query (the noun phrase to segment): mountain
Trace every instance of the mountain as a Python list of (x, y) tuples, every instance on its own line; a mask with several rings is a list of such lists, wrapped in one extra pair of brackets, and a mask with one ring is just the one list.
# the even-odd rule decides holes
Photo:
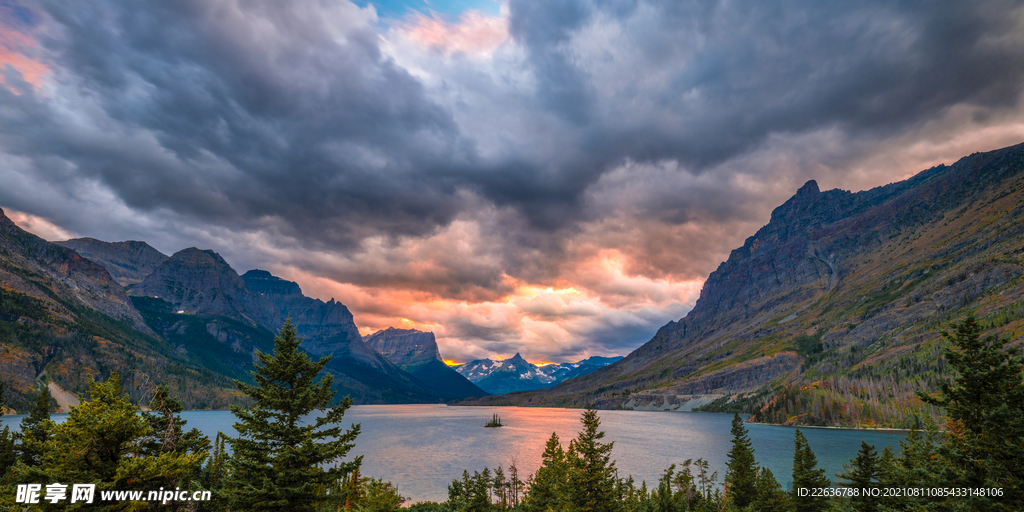
[(153, 380), (168, 384), (189, 408), (224, 407), (230, 402), (230, 380), (209, 370), (175, 351), (151, 331), (123, 289), (102, 266), (81, 256), (72, 249), (48, 242), (19, 228), (0, 209), (0, 359), (3, 369), (0, 376), (9, 386), (8, 404), (21, 412), (31, 407), (39, 383), (51, 382), (72, 393), (86, 392), (90, 375), (102, 379), (115, 371), (120, 373), (130, 396), (136, 401), (151, 390)]
[(134, 308), (123, 290), (103, 267), (81, 256), (74, 251), (48, 242), (19, 228), (0, 211), (0, 281), (6, 290), (23, 294), (43, 302), (48, 310), (58, 317), (66, 320), (76, 317), (72, 308), (63, 303), (67, 301), (86, 306), (112, 318), (126, 322), (139, 329), (145, 329), (140, 315)]
[(513, 358), (497, 361), (488, 359), (476, 360), (456, 367), (456, 371), (487, 392), (494, 394), (504, 394), (519, 391), (524, 391), (550, 388), (561, 382), (587, 374), (623, 358), (620, 357), (606, 358), (596, 356), (576, 363), (551, 364), (538, 366), (528, 362), (517, 353)]
[(552, 364), (539, 367), (539, 370), (554, 378), (556, 383), (558, 383), (585, 375), (623, 359), (623, 356), (609, 357), (592, 356), (592, 357), (576, 362), (572, 363)]
[(113, 278), (123, 287), (127, 287), (140, 283), (158, 267), (170, 258), (146, 243), (140, 241), (106, 242), (90, 238), (79, 238), (65, 241), (54, 242), (55, 244), (72, 249), (82, 256), (104, 267)]
[(382, 362), (382, 358), (364, 343), (356, 325), (353, 316), (346, 306), (332, 299), (327, 302), (304, 296), (297, 283), (279, 278), (264, 270), (251, 270), (241, 275), (246, 287), (271, 302), (281, 318), (290, 318), (299, 335), (305, 338), (302, 347), (311, 353), (318, 355), (333, 353), (343, 353), (367, 365), (381, 368), (389, 365)]
[(248, 289), (244, 281), (219, 254), (212, 251), (189, 248), (175, 253), (142, 281), (130, 290), (130, 295), (160, 298), (171, 303), (180, 311), (187, 314), (218, 315), (251, 325), (274, 331), (283, 324), (281, 315), (268, 299)]
[(820, 190), (814, 181), (807, 182), (794, 196), (773, 211), (769, 222), (735, 250), (708, 278), (693, 309), (683, 318), (663, 326), (651, 340), (619, 362), (543, 392), (478, 400), (474, 403), (678, 409), (699, 406), (703, 410), (749, 412), (756, 421), (797, 424), (914, 426), (933, 412), (916, 398), (914, 390), (932, 391), (951, 374), (939, 357), (946, 344), (938, 332), (951, 321), (975, 310), (990, 334), (1007, 336), (1017, 344), (1024, 342), (1024, 144), (969, 156), (950, 166), (940, 165), (906, 180), (865, 191)]
[[(366, 344), (360, 336), (352, 314), (345, 305), (332, 299), (327, 302), (304, 296), (297, 283), (279, 278), (266, 271), (257, 269), (246, 272), (241, 278), (247, 288), (270, 303), (280, 318), (290, 318), (299, 336), (305, 337), (301, 347), (315, 356), (331, 355), (332, 359), (326, 368), (335, 375), (341, 394), (349, 394), (358, 403), (405, 402), (435, 402), (452, 399), (447, 392), (437, 389), (429, 383), (418, 380)], [(472, 395), (460, 395), (459, 398)]]
[(446, 365), (442, 359), (433, 333), (409, 329), (398, 329), (390, 327), (374, 333), (364, 338), (366, 344), (396, 365), (430, 387), (432, 391), (447, 400), (452, 400), (483, 396), (489, 394)]

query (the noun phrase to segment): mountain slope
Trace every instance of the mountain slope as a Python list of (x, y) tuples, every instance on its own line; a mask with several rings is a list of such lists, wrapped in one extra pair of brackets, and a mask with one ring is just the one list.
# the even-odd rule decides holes
[(0, 368), (0, 377), (9, 384), (8, 404), (21, 412), (29, 409), (39, 386), (51, 381), (72, 393), (87, 391), (89, 376), (104, 380), (113, 371), (121, 373), (126, 389), (133, 400), (138, 400), (151, 391), (154, 381), (166, 384), (191, 408), (223, 407), (238, 401), (232, 394), (230, 380), (179, 354), (150, 331), (126, 294), (103, 267), (81, 256), (71, 249), (50, 243), (17, 227), (0, 209)]
[(311, 353), (319, 355), (329, 354), (343, 354), (366, 365), (381, 369), (389, 366), (381, 355), (375, 352), (364, 343), (354, 322), (353, 316), (346, 306), (332, 299), (327, 302), (304, 296), (297, 283), (279, 278), (264, 270), (251, 270), (242, 275), (242, 279), (248, 289), (268, 300), (276, 310), (281, 318), (290, 318), (296, 327), (298, 335), (305, 338), (302, 347)]
[(273, 331), (280, 327), (283, 321), (278, 311), (266, 298), (248, 289), (242, 279), (219, 254), (212, 251), (187, 248), (174, 254), (129, 291), (132, 296), (146, 296), (164, 299), (186, 314), (218, 315)]
[(290, 318), (298, 334), (305, 338), (301, 347), (315, 356), (331, 355), (332, 359), (326, 368), (336, 376), (337, 388), (342, 395), (348, 394), (358, 403), (436, 402), (449, 399), (446, 395), (419, 381), (367, 345), (359, 334), (351, 313), (344, 305), (331, 299), (327, 302), (304, 296), (297, 283), (284, 280), (262, 270), (250, 270), (241, 277), (247, 288), (271, 305), (280, 318)]
[(409, 329), (398, 329), (390, 327), (372, 334), (365, 338), (367, 345), (422, 382), (433, 392), (446, 400), (452, 400), (484, 396), (489, 394), (445, 364), (442, 359), (433, 333)]
[(1006, 335), (1019, 344), (1024, 340), (1024, 292), (1021, 257), (1024, 252), (1024, 144), (963, 158), (952, 166), (937, 166), (904, 181), (858, 193), (836, 190), (821, 192), (812, 180), (772, 213), (770, 222), (754, 234), (709, 276), (692, 311), (684, 319), (664, 325), (651, 340), (618, 363), (545, 392), (495, 399), (486, 403), (538, 403), (552, 405), (619, 407), (655, 406), (669, 409), (721, 396), (705, 410), (742, 410), (765, 422), (912, 426), (932, 412), (913, 396), (914, 389), (931, 389), (950, 375), (939, 357), (944, 344), (936, 329), (974, 309), (994, 334)]
[(54, 242), (55, 244), (72, 249), (82, 256), (103, 266), (114, 279), (124, 288), (141, 282), (169, 258), (144, 242), (138, 241), (106, 242), (90, 238), (79, 238), (65, 241)]

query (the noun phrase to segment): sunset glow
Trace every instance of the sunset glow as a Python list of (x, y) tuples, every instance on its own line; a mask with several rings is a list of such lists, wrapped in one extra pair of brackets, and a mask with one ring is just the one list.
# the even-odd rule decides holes
[[(167, 255), (191, 247), (216, 251), (240, 274), (257, 267), (299, 284), (306, 296), (344, 303), (363, 337), (389, 327), (434, 332), (441, 356), (451, 362), (514, 355), (545, 364), (628, 354), (693, 309), (705, 280), (810, 178), (823, 189), (867, 190), (966, 155), (1024, 142), (1024, 7), (1002, 13), (967, 3), (953, 10), (918, 3), (878, 9), (858, 3), (801, 6), (811, 24), (801, 27), (787, 10), (737, 3), (638, 2), (373, 1), (197, 2), (191, 8), (162, 9), (143, 2), (11, 2), (0, 4), (0, 205), (20, 225), (51, 240), (79, 236), (109, 241), (143, 240)], [(972, 26), (955, 39), (943, 28), (951, 18)], [(831, 19), (843, 19), (843, 30), (819, 30)]]

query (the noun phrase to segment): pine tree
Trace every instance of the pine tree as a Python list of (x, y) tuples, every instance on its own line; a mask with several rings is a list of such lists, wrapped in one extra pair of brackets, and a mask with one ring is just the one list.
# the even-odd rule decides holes
[(602, 443), (601, 439), (606, 435), (603, 431), (599, 431), (600, 420), (595, 409), (588, 408), (580, 417), (584, 428), (570, 444), (569, 459), (572, 470), (569, 476), (569, 499), (573, 508), (579, 512), (609, 512), (618, 511), (619, 505), (615, 490), (614, 462), (609, 458), (614, 442)]
[(531, 512), (543, 512), (550, 508), (557, 511), (563, 502), (564, 504), (569, 470), (566, 454), (561, 445), (557, 433), (553, 433), (546, 443), (542, 458), (542, 465), (535, 474), (528, 488), (528, 493), (524, 499), (524, 508)]
[[(16, 450), (16, 433), (12, 432), (8, 426), (5, 426), (2, 432), (0, 432), (0, 479), (2, 479), (9, 467), (13, 465), (18, 458)], [(4, 410), (5, 404), (6, 383), (0, 380), (0, 415), (2, 415)]]
[(653, 501), (653, 512), (675, 512), (676, 506), (675, 494), (672, 489), (672, 483), (674, 475), (675, 464), (671, 464), (659, 480), (659, 484), (656, 493), (656, 497)]
[(874, 446), (862, 441), (858, 454), (846, 471), (838, 477), (848, 481), (839, 483), (840, 486), (858, 490), (851, 500), (854, 509), (860, 512), (874, 512), (878, 510), (879, 498), (863, 491), (877, 488), (879, 459)]
[(21, 420), (21, 460), (30, 467), (39, 465), (43, 447), (49, 438), (49, 431), (53, 424), (50, 420), (50, 412), (55, 402), (50, 393), (48, 387), (44, 384), (37, 395), (35, 405), (29, 415)]
[(767, 468), (761, 468), (757, 476), (756, 489), (756, 497), (752, 503), (751, 510), (759, 512), (789, 512), (789, 501), (787, 496), (771, 471)]
[[(180, 401), (170, 395), (167, 387), (159, 384), (154, 391), (154, 395), (149, 405), (152, 412), (144, 412), (142, 416), (150, 426), (150, 433), (141, 443), (141, 456), (146, 457), (159, 458), (162, 454), (180, 458), (195, 455), (205, 458), (211, 447), (210, 440), (197, 429), (184, 432), (187, 421), (180, 417), (183, 407)], [(190, 471), (182, 473), (169, 472), (153, 483), (167, 489), (210, 490), (203, 487), (203, 472), (200, 463), (190, 466)], [(186, 505), (179, 503), (171, 503), (171, 510), (184, 509)], [(165, 510), (152, 503), (149, 508)]]
[(981, 340), (982, 326), (970, 313), (964, 320), (951, 324), (952, 330), (943, 332), (942, 336), (953, 345), (945, 350), (944, 356), (957, 375), (954, 381), (941, 383), (939, 397), (933, 397), (919, 391), (918, 395), (924, 402), (944, 408), (949, 418), (946, 439), (938, 453), (947, 463), (948, 469), (943, 476), (947, 484), (975, 488), (999, 487), (1003, 489), (1002, 497), (970, 496), (965, 500), (972, 508), (992, 510), (1024, 510), (1024, 438), (1024, 362), (1017, 347), (1004, 350), (1006, 340), (991, 335)]
[[(190, 478), (198, 472), (206, 453), (193, 453), (185, 454), (166, 451), (156, 454), (147, 452), (146, 445), (153, 432), (146, 419), (138, 414), (138, 409), (122, 391), (118, 374), (114, 372), (106, 382), (90, 382), (90, 400), (72, 408), (64, 423), (48, 425), (49, 440), (44, 444), (33, 448), (41, 448), (39, 463), (36, 467), (20, 463), (11, 468), (15, 481), (30, 482), (95, 483), (97, 496), (104, 490), (156, 490), (170, 479), (181, 484), (182, 488), (188, 488)], [(111, 503), (94, 505), (95, 510), (107, 510), (142, 509), (146, 503)]]
[(744, 508), (754, 501), (756, 493), (757, 470), (752, 445), (742, 419), (738, 414), (734, 414), (731, 431), (733, 437), (732, 442), (732, 447), (728, 453), (727, 471), (725, 481), (728, 486), (728, 493), (735, 505), (739, 508)]
[[(824, 508), (825, 498), (812, 496), (812, 489), (830, 487), (831, 483), (825, 476), (825, 470), (817, 468), (816, 456), (811, 449), (807, 439), (797, 428), (795, 434), (795, 443), (792, 479), (793, 483), (792, 498), (796, 512), (816, 512)], [(801, 489), (807, 490), (802, 492)]]
[[(236, 381), (237, 387), (254, 401), (250, 408), (230, 407), (237, 419), (235, 428), (239, 435), (229, 440), (234, 452), (228, 463), (229, 471), (223, 489), (223, 497), (232, 509), (251, 511), (266, 510), (313, 511), (317, 504), (333, 500), (334, 496), (319, 492), (359, 467), (361, 456), (350, 462), (339, 462), (346, 456), (359, 432), (359, 424), (346, 431), (340, 425), (345, 412), (352, 404), (348, 396), (338, 406), (328, 407), (336, 393), (331, 391), (332, 378), (329, 374), (318, 381), (314, 380), (330, 359), (328, 355), (315, 362), (298, 348), (301, 341), (289, 319), (275, 338), (273, 354), (257, 353), (258, 362), (253, 373), (255, 386)], [(306, 425), (304, 417), (320, 410), (325, 411)], [(320, 466), (331, 463), (336, 465), (326, 469)]]

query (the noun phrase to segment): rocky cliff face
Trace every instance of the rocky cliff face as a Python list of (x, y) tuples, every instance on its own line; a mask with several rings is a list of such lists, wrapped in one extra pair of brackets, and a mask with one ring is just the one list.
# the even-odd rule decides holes
[[(912, 424), (920, 414), (930, 414), (912, 394), (923, 384), (946, 380), (937, 328), (973, 310), (989, 324), (991, 332), (1024, 342), (1024, 145), (968, 156), (952, 165), (935, 167), (904, 181), (857, 193), (839, 190), (821, 191), (812, 180), (772, 213), (770, 221), (740, 246), (709, 276), (691, 313), (662, 327), (651, 340), (619, 362), (545, 392), (515, 397), (515, 401), (567, 406), (589, 404), (620, 408), (639, 393), (670, 404), (678, 394), (715, 393), (732, 398), (763, 420), (819, 424)], [(484, 403), (513, 403), (512, 399), (490, 399)]]
[(0, 209), (0, 283), (3, 287), (43, 301), (52, 312), (59, 317), (71, 320), (78, 316), (70, 305), (81, 304), (116, 319), (126, 321), (138, 329), (149, 332), (142, 319), (121, 287), (102, 266), (81, 256), (73, 250), (46, 241), (19, 228)]
[(385, 356), (388, 360), (417, 379), (433, 392), (447, 401), (475, 397), (486, 396), (488, 393), (445, 364), (442, 359), (433, 333), (409, 329), (399, 329), (388, 327), (364, 338), (368, 346)]
[(297, 283), (278, 278), (265, 270), (248, 270), (242, 277), (245, 284), (252, 291), (269, 300), (282, 319), (290, 318), (299, 336), (305, 337), (302, 347), (309, 352), (317, 355), (334, 354), (356, 359), (362, 363), (377, 368), (384, 368), (389, 366), (380, 355), (364, 343), (354, 322), (353, 316), (346, 306), (332, 298), (328, 302), (304, 296)]
[(102, 266), (81, 256), (73, 249), (50, 243), (17, 227), (0, 210), (0, 376), (9, 386), (6, 404), (24, 413), (31, 408), (41, 380), (73, 393), (87, 392), (90, 377), (101, 378), (117, 371), (122, 377), (125, 389), (133, 400), (139, 400), (151, 392), (153, 382), (165, 383), (190, 408), (226, 407), (231, 401), (233, 387), (230, 379), (207, 370), (202, 361), (194, 361), (177, 351), (173, 351), (151, 331), (123, 289)]
[(443, 362), (433, 333), (409, 329), (398, 329), (390, 327), (365, 337), (364, 341), (372, 348), (399, 366), (420, 364), (432, 361)]
[(122, 287), (130, 287), (141, 282), (167, 260), (168, 256), (164, 255), (148, 244), (140, 241), (106, 242), (90, 238), (80, 238), (54, 243), (74, 250), (82, 256), (103, 266)]
[(189, 248), (176, 253), (158, 267), (140, 283), (130, 290), (131, 295), (155, 297), (171, 302), (175, 308), (189, 314), (218, 315), (274, 331), (283, 323), (281, 315), (268, 299), (248, 289), (240, 276), (216, 252)]

